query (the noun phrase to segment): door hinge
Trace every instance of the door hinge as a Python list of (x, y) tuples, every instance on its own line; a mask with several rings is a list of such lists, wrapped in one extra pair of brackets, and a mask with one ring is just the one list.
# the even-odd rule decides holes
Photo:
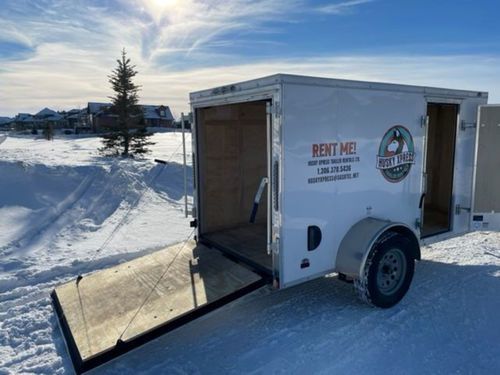
[(267, 107), (267, 114), (271, 114), (276, 116), (280, 116), (281, 114), (281, 107), (279, 102), (273, 102), (272, 104)]
[(427, 115), (425, 115), (421, 117), (421, 126), (422, 128), (428, 126), (429, 122), (429, 116)]
[(477, 123), (475, 122), (467, 122), (463, 120), (462, 120), (460, 124), (461, 124), (460, 126), (461, 130), (467, 130), (465, 129), (475, 128), (477, 127)]
[(268, 255), (271, 255), (272, 253), (277, 254), (279, 254), (279, 238), (275, 238), (275, 240), (269, 245), (268, 246)]

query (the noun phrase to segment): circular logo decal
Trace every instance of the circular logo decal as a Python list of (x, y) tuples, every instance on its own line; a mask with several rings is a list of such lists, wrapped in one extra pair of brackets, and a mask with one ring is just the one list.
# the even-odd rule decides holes
[(415, 157), (413, 140), (410, 132), (403, 126), (397, 125), (390, 128), (383, 137), (379, 147), (376, 166), (381, 172), (385, 179), (392, 183), (396, 183), (401, 181), (409, 174), (412, 164), (414, 164)]

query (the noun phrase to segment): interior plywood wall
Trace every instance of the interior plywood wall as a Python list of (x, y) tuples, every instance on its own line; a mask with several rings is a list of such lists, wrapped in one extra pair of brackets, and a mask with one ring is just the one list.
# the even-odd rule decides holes
[[(261, 180), (267, 173), (266, 140), (266, 107), (264, 101), (235, 104), (199, 109), (197, 114), (199, 145), (201, 216), (201, 228), (204, 233), (230, 228), (249, 223), (249, 219), (252, 209), (254, 198)], [(266, 194), (263, 194), (255, 223), (266, 223)]]
[(434, 104), (430, 104), (428, 108), (429, 122), (427, 150), (427, 192), (425, 202), (425, 207), (447, 214), (450, 208), (450, 203), (452, 191), (454, 162), (454, 155), (456, 134), (457, 116), (457, 107), (454, 105)]

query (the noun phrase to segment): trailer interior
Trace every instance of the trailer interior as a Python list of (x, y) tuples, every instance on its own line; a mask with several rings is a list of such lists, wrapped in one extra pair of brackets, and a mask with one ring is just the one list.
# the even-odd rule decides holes
[(458, 105), (454, 104), (433, 103), (429, 103), (427, 109), (427, 114), (429, 119), (427, 133), (426, 158), (426, 189), (424, 203), (424, 210), (422, 232), (422, 238), (447, 232), (452, 229), (452, 215), (453, 177), (458, 109)]
[(272, 258), (266, 252), (267, 216), (267, 188), (262, 195), (254, 223), (250, 222), (255, 196), (263, 177), (267, 176), (267, 137), (266, 100), (216, 106), (196, 109), (198, 150), (198, 198), (200, 239), (226, 252), (267, 273), (272, 271)]

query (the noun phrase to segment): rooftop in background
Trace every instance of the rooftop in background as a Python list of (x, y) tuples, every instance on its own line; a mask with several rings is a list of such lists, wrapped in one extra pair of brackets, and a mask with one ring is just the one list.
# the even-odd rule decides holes
[[(173, 116), (169, 107), (164, 105), (148, 105), (140, 105), (143, 109), (145, 119), (148, 119), (155, 120), (153, 119), (172, 121), (174, 120)], [(112, 103), (108, 103), (88, 102), (88, 114), (97, 114), (102, 111), (106, 110), (107, 108), (111, 107)]]
[(53, 121), (58, 121), (63, 119), (63, 116), (57, 112), (46, 107), (40, 111), (36, 114), (34, 116), (35, 118)]
[(8, 117), (0, 117), (0, 125), (5, 124), (6, 124), (12, 121), (12, 119)]
[(155, 105), (142, 105), (143, 110), (145, 119), (163, 119), (173, 121), (174, 119), (171, 112), (169, 107), (168, 106), (160, 105), (159, 106)]
[(106, 108), (111, 106), (111, 103), (106, 103), (92, 102), (88, 102), (88, 107), (87, 105), (88, 113), (91, 114), (95, 114)]
[(57, 112), (50, 109), (46, 107), (40, 111), (34, 116), (43, 117), (49, 116), (57, 114)]
[(17, 122), (35, 122), (36, 120), (33, 115), (32, 115), (28, 113), (19, 113), (19, 114), (15, 116), (13, 120)]

